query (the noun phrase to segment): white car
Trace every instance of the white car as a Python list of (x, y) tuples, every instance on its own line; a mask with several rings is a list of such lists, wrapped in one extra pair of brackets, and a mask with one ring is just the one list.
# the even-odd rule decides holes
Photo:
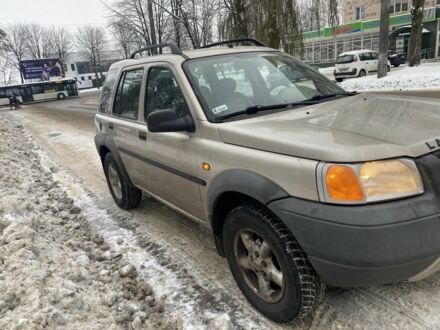
[[(334, 72), (334, 76), (337, 82), (342, 82), (346, 78), (362, 77), (367, 75), (369, 73), (378, 72), (378, 53), (370, 50), (359, 50), (357, 51), (352, 51), (343, 53), (338, 56), (336, 63)], [(389, 60), (387, 64), (388, 68), (388, 71), (390, 71), (391, 65)]]

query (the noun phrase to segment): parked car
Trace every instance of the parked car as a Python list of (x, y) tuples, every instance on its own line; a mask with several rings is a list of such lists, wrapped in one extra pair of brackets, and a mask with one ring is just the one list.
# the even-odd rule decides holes
[(397, 53), (396, 51), (390, 50), (388, 53), (388, 59), (390, 63), (393, 67), (398, 67), (406, 62), (406, 54), (404, 53)]
[[(346, 78), (361, 77), (365, 76), (369, 73), (378, 72), (378, 53), (368, 50), (360, 50), (358, 51), (345, 52), (338, 56), (335, 67), (334, 74), (335, 80), (338, 82), (342, 82)], [(387, 65), (389, 71), (391, 68), (391, 63), (388, 61)]]
[[(401, 281), (414, 281), (424, 279), (440, 269), (440, 102), (436, 100), (382, 95), (349, 93), (317, 72), (289, 55), (255, 41), (256, 47), (233, 47), (233, 40), (200, 49), (182, 52), (176, 45), (170, 43), (171, 53), (135, 59), (136, 51), (130, 59), (113, 64), (109, 70), (96, 117), (96, 144), (111, 195), (118, 206), (124, 209), (137, 208), (144, 192), (192, 219), (210, 227), (219, 254), (225, 256), (239, 288), (255, 308), (276, 322), (287, 322), (310, 315), (324, 297), (325, 286), (362, 287)], [(342, 54), (344, 65), (362, 57), (363, 53)], [(213, 47), (224, 44), (230, 47)]]

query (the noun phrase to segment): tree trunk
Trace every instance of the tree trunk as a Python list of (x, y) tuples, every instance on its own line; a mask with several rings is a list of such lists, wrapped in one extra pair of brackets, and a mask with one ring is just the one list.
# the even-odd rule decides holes
[(380, 31), (379, 40), (379, 57), (378, 72), (377, 77), (382, 78), (387, 76), (388, 66), (388, 60), (389, 38), (389, 30), (390, 8), (390, 0), (382, 0), (381, 5)]
[(412, 17), (412, 23), (410, 39), (409, 46), (410, 47), (409, 52), (409, 66), (412, 67), (420, 64), (421, 58), (421, 50), (422, 36), (423, 22), (424, 8), (425, 0), (413, 0), (413, 7), (411, 11)]

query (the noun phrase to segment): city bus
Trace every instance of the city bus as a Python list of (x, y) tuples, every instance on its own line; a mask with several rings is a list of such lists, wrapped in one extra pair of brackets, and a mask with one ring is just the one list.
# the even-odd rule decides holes
[(9, 105), (9, 96), (16, 96), (19, 101), (24, 104), (48, 100), (62, 100), (68, 97), (78, 96), (77, 83), (75, 79), (62, 79), (58, 80), (38, 82), (21, 84), (17, 85), (0, 86), (0, 106)]

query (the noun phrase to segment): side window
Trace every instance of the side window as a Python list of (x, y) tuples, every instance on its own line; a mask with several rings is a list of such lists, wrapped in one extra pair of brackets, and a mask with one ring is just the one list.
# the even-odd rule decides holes
[(111, 98), (111, 94), (115, 80), (117, 72), (117, 69), (113, 69), (108, 72), (106, 80), (102, 90), (101, 99), (100, 101), (99, 112), (104, 113), (108, 113), (109, 111), (109, 106)]
[(166, 68), (155, 67), (150, 69), (148, 75), (147, 90), (145, 110), (145, 120), (149, 114), (157, 110), (172, 109), (177, 113), (178, 117), (182, 117), (189, 114), (189, 110), (183, 94), (172, 72)]
[(140, 94), (141, 87), (144, 71), (143, 69), (137, 69), (133, 70), (124, 72), (120, 79), (113, 109), (113, 114), (125, 118), (135, 120), (137, 119), (138, 113)]
[(372, 59), (371, 54), (372, 53), (363, 53), (359, 55), (360, 60), (363, 61), (367, 61)]
[(374, 60), (377, 60), (378, 58), (378, 54), (376, 53), (369, 53), (371, 54), (371, 58)]

